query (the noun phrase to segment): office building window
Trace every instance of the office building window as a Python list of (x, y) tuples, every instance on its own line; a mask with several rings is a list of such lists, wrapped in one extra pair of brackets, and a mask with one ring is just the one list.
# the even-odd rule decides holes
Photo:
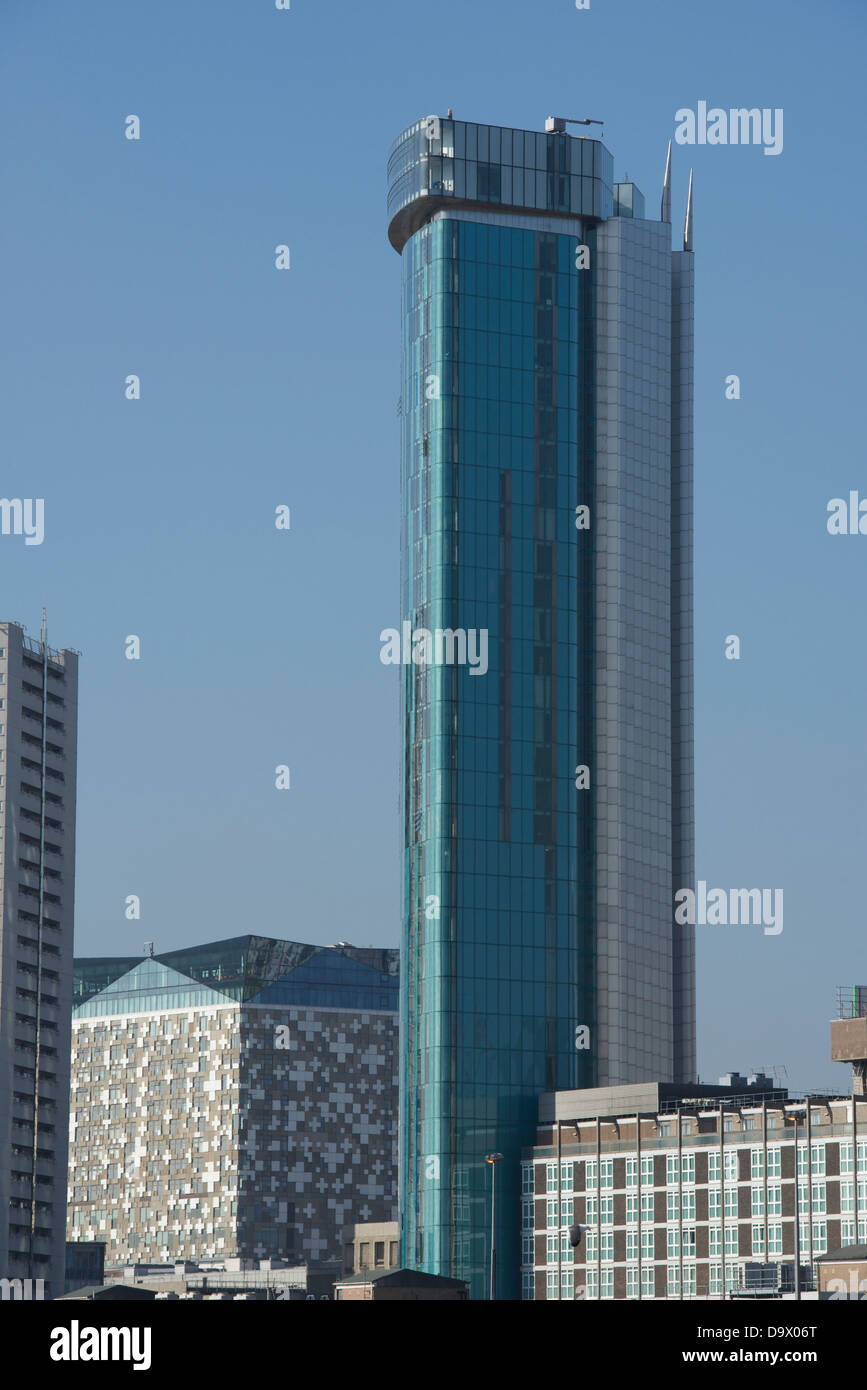
[(858, 1235), (856, 1240), (854, 1220), (850, 1219), (841, 1221), (841, 1245), (860, 1243), (867, 1243), (867, 1214), (862, 1218), (859, 1214), (858, 1225)]
[[(840, 1201), (841, 1213), (854, 1213), (854, 1184), (852, 1180), (847, 1180), (840, 1183)], [(858, 1179), (858, 1199), (859, 1213), (867, 1213), (867, 1181)]]

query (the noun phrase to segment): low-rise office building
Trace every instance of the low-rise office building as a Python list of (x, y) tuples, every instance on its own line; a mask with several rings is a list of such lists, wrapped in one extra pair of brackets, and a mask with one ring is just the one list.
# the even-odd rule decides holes
[(383, 1270), (368, 1270), (344, 1278), (335, 1284), (334, 1299), (340, 1301), (467, 1301), (469, 1297), (469, 1286), (465, 1281), (408, 1269)]
[(764, 1078), (729, 1077), (723, 1086), (701, 1088), (651, 1084), (549, 1094), (541, 1098), (537, 1144), (522, 1155), (522, 1290), (524, 1299), (623, 1299), (722, 1298), (750, 1286), (757, 1288), (755, 1265), (777, 1266), (776, 1293), (795, 1288), (795, 1266), (809, 1268), (800, 1278), (801, 1290), (811, 1280), (818, 1258), (838, 1247), (867, 1240), (867, 1098), (815, 1095), (794, 1099)]
[(89, 1241), (66, 1241), (65, 1292), (87, 1286), (102, 1286), (105, 1278), (105, 1246), (103, 1242)]
[(318, 1266), (289, 1264), (279, 1259), (256, 1260), (228, 1258), (220, 1261), (180, 1261), (164, 1264), (138, 1264), (107, 1269), (105, 1279), (107, 1284), (130, 1288), (142, 1287), (151, 1290), (159, 1299), (211, 1300), (288, 1301), (332, 1299), (334, 1284), (341, 1272), (338, 1261)]
[(359, 1273), (368, 1270), (397, 1269), (398, 1263), (399, 1222), (360, 1223), (347, 1227), (344, 1233), (344, 1274)]
[(852, 1299), (867, 1300), (867, 1243), (848, 1245), (819, 1257), (817, 1264), (818, 1295), (820, 1299)]

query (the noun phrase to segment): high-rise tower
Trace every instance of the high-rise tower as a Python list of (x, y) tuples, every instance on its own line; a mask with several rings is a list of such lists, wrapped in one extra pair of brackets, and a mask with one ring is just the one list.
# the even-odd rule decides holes
[(23, 1296), (52, 1298), (64, 1293), (73, 939), (77, 738), (77, 653), (49, 648), (44, 630), (41, 641), (30, 637), (14, 622), (0, 622), (0, 1278), (34, 1281)]
[(648, 1080), (689, 1081), (694, 1073), (694, 969), (692, 929), (673, 925), (673, 893), (693, 882), (692, 709), (692, 201), (680, 251), (671, 252), (669, 158), (660, 221), (646, 220), (643, 196), (632, 182), (614, 183), (612, 157), (599, 140), (571, 137), (557, 118), (541, 133), (429, 117), (400, 134), (389, 160), (389, 237), (403, 264), (403, 376), (402, 380), (404, 859), (401, 1144), (402, 1261), (470, 1281), (475, 1298), (487, 1294), (492, 1180), (495, 1171), (498, 1296), (517, 1297), (516, 1218), (521, 1145), (531, 1141), (541, 1091)]

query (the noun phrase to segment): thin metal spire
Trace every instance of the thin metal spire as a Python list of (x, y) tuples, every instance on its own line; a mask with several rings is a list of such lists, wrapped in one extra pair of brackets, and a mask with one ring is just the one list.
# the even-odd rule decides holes
[(684, 226), (683, 245), (684, 251), (693, 251), (693, 170), (690, 171), (687, 202)]
[(671, 220), (671, 154), (672, 142), (670, 139), (668, 149), (663, 184), (661, 204), (661, 222), (670, 224)]

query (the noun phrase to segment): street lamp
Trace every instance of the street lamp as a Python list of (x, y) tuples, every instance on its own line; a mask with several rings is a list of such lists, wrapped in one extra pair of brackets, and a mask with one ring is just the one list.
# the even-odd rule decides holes
[(497, 1152), (485, 1154), (485, 1163), (491, 1165), (492, 1184), (491, 1189), (491, 1231), (490, 1254), (490, 1301), (495, 1299), (496, 1262), (495, 1247), (495, 1180), (496, 1164), (503, 1159), (502, 1153)]
[[(800, 1282), (801, 1264), (800, 1235), (799, 1184), (798, 1161), (798, 1126), (799, 1118), (797, 1110), (791, 1115), (784, 1115), (784, 1123), (794, 1125), (794, 1166), (795, 1182), (794, 1186), (795, 1198), (794, 1204), (795, 1208), (795, 1300), (801, 1300), (801, 1286)], [(808, 1184), (810, 1180), (808, 1176)]]

